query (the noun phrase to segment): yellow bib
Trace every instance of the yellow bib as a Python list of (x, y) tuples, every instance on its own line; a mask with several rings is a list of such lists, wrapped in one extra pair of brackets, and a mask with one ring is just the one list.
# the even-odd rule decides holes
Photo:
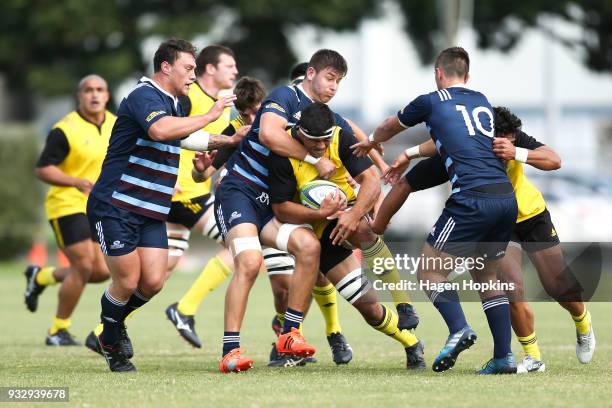
[[(337, 169), (328, 181), (335, 183), (347, 195), (347, 203), (350, 205), (354, 203), (357, 197), (353, 188), (349, 185), (347, 177), (348, 171), (342, 162), (339, 153), (339, 141), (341, 128), (336, 126), (333, 133), (331, 142), (326, 151), (324, 156), (330, 159), (336, 165)], [(292, 166), (297, 185), (296, 195), (293, 200), (299, 203), (299, 192), (306, 183), (319, 179), (319, 176), (315, 166), (298, 159), (289, 158)], [(321, 238), (322, 233), (329, 223), (326, 219), (312, 224), (317, 237)]]
[[(67, 156), (57, 167), (70, 176), (89, 180), (94, 184), (100, 173), (116, 118), (113, 114), (107, 111), (105, 115), (105, 119), (100, 129), (94, 124), (85, 120), (78, 112), (72, 111), (52, 127), (61, 129), (65, 135), (69, 146), (69, 152)], [(45, 207), (46, 214), (48, 219), (54, 219), (77, 213), (86, 213), (87, 196), (74, 187), (56, 186), (51, 186), (46, 196)]]
[[(179, 167), (179, 171), (177, 180), (182, 192), (178, 193), (173, 196), (172, 201), (183, 201), (210, 193), (211, 183), (210, 179), (203, 183), (197, 183), (193, 181), (191, 174), (193, 166), (192, 162), (196, 152), (184, 149), (181, 149)], [(190, 88), (188, 96), (191, 103), (191, 109), (190, 116), (193, 116), (207, 113), (212, 107), (216, 100), (212, 97), (204, 92), (202, 88), (196, 82)], [(209, 123), (203, 130), (212, 134), (221, 134), (229, 124), (231, 108), (226, 108), (221, 116), (216, 121)]]
[(524, 174), (522, 163), (514, 160), (506, 162), (507, 174), (514, 188), (518, 207), (517, 223), (527, 220), (543, 212), (546, 206), (544, 199), (541, 193), (529, 180)]

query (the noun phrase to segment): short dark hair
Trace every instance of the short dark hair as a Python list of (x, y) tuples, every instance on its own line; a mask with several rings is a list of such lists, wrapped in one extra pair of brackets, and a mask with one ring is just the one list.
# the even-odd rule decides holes
[(510, 133), (515, 134), (520, 130), (522, 126), (522, 122), (520, 118), (519, 118), (507, 108), (499, 106), (494, 108), (495, 124), (495, 134), (506, 134)]
[(208, 64), (212, 64), (216, 67), (219, 62), (221, 54), (225, 54), (235, 58), (233, 50), (228, 47), (221, 45), (209, 45), (201, 50), (199, 54), (196, 59), (196, 67), (195, 72), (198, 76), (204, 73)]
[(161, 64), (165, 61), (172, 65), (179, 57), (179, 53), (183, 52), (191, 54), (195, 59), (196, 49), (190, 42), (185, 40), (176, 38), (173, 38), (161, 43), (154, 55), (153, 64), (154, 72), (159, 72), (161, 68)]
[(439, 54), (436, 60), (435, 65), (436, 68), (440, 68), (447, 76), (465, 77), (469, 72), (470, 59), (467, 51), (461, 47), (452, 47), (444, 50)]
[(296, 78), (303, 77), (306, 73), (307, 67), (308, 69), (309, 63), (307, 62), (301, 62), (296, 65), (291, 69), (290, 76), (290, 81), (294, 81)]
[(321, 102), (314, 102), (301, 111), (301, 115), (299, 123), (299, 127), (304, 129), (308, 133), (312, 135), (323, 135), (330, 128), (335, 125), (335, 122), (333, 114), (329, 106)]
[(337, 71), (343, 75), (341, 76), (345, 76), (347, 72), (347, 65), (346, 61), (342, 55), (337, 52), (333, 50), (327, 49), (320, 49), (313, 54), (309, 62), (309, 67), (312, 67), (318, 72), (326, 68), (331, 68)]
[(262, 102), (266, 94), (265, 88), (263, 84), (260, 80), (246, 76), (239, 80), (234, 89), (234, 93), (237, 98), (235, 102), (235, 106), (238, 111), (242, 112), (249, 108), (253, 108), (257, 105)]

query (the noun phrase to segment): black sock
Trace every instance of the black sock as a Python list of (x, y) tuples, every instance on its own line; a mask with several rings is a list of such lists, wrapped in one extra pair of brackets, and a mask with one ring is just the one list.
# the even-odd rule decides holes
[(126, 308), (127, 302), (122, 302), (117, 300), (112, 297), (107, 288), (101, 299), (101, 305), (102, 309), (101, 318), (104, 327), (100, 337), (101, 341), (105, 346), (112, 347), (118, 342), (120, 325), (123, 324), (123, 318)]
[(128, 300), (125, 308), (124, 315), (121, 317), (123, 322), (127, 316), (134, 311), (146, 304), (150, 300), (141, 294), (137, 289), (131, 296)]
[(289, 333), (293, 327), (299, 330), (299, 328), (302, 322), (304, 317), (303, 313), (295, 310), (288, 307), (285, 313), (285, 318), (283, 330), (283, 333)]
[(223, 339), (223, 347), (222, 356), (224, 356), (234, 349), (240, 347), (240, 332), (224, 332)]
[(450, 334), (457, 332), (467, 326), (467, 322), (464, 315), (459, 299), (458, 293), (454, 290), (445, 290), (441, 292), (434, 291), (430, 294), (430, 298), (433, 304), (442, 316), (446, 323)]
[(505, 358), (511, 351), (511, 337), (512, 339), (511, 322), (508, 298), (504, 295), (500, 295), (482, 301), (483, 308), (487, 318), (494, 342), (494, 358)]

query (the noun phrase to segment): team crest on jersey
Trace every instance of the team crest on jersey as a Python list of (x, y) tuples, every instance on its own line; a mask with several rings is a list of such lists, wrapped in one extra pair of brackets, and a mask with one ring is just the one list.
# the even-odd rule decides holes
[(299, 121), (301, 117), (301, 111), (297, 111), (299, 112), (297, 112), (292, 116), (298, 121)]
[(154, 118), (162, 114), (167, 113), (164, 111), (154, 111), (149, 114), (145, 120), (147, 123), (151, 121)]
[(557, 236), (556, 230), (553, 228), (552, 227), (550, 236), (553, 237)]
[(285, 109), (278, 104), (274, 102), (271, 102), (265, 105), (266, 110), (267, 109), (273, 109), (279, 111), (283, 113), (286, 113)]

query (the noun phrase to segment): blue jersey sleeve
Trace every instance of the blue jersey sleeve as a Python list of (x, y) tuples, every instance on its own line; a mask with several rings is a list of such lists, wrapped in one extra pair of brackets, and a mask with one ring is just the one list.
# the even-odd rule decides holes
[(418, 97), (411, 102), (400, 111), (398, 112), (397, 116), (400, 123), (405, 127), (412, 127), (422, 122), (426, 121), (432, 110), (432, 106), (430, 96), (427, 94)]
[(162, 97), (154, 90), (147, 86), (144, 86), (129, 95), (126, 101), (127, 104), (134, 120), (147, 132), (151, 125), (163, 117), (171, 115), (167, 110), (166, 104)]
[(284, 118), (289, 122), (291, 119), (291, 103), (296, 100), (295, 92), (286, 86), (277, 88), (270, 93), (263, 102), (261, 114), (268, 112), (272, 112)]

